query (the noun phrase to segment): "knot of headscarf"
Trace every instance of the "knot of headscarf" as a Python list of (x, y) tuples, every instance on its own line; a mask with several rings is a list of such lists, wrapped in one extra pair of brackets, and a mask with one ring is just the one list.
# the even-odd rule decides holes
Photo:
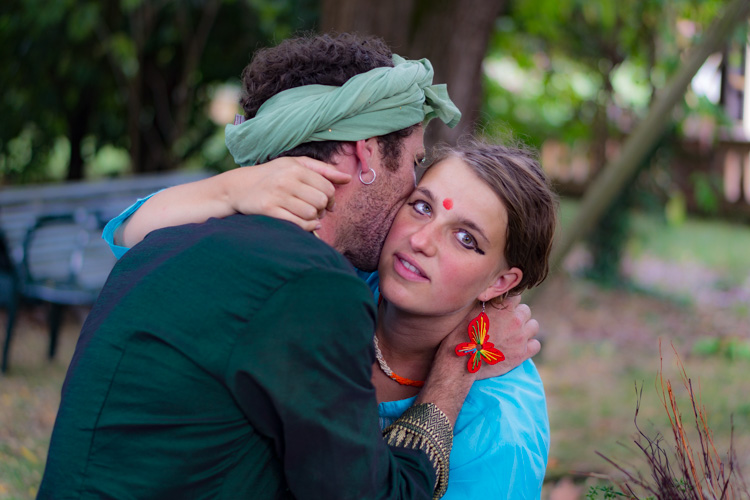
[(416, 61), (406, 60), (394, 54), (394, 67), (380, 67), (352, 77), (341, 86), (311, 85), (297, 87), (280, 92), (269, 99), (260, 107), (255, 117), (237, 125), (226, 125), (226, 144), (237, 165), (252, 165), (263, 162), (303, 143), (317, 141), (355, 141), (383, 135), (438, 117), (450, 127), (454, 127), (460, 119), (460, 111), (450, 99), (445, 84), (433, 85), (433, 67), (427, 59)]

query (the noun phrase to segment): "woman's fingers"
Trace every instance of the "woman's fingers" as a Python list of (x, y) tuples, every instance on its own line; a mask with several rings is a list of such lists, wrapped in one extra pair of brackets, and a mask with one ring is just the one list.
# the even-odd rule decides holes
[(322, 176), (332, 183), (335, 184), (344, 184), (351, 181), (351, 175), (345, 173), (326, 163), (307, 157), (296, 157), (292, 159), (297, 160), (300, 164)]
[(238, 213), (266, 215), (290, 221), (307, 230), (314, 230), (327, 210), (333, 210), (335, 203), (335, 186), (349, 182), (352, 177), (323, 162), (304, 157), (282, 157), (262, 165), (238, 169), (231, 174), (232, 178), (226, 190), (229, 206)]

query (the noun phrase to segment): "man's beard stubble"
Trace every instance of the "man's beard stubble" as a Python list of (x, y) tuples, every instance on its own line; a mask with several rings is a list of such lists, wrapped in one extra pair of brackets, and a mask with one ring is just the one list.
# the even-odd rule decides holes
[(348, 221), (345, 231), (340, 231), (337, 235), (334, 247), (340, 250), (343, 255), (351, 262), (353, 266), (362, 271), (371, 272), (377, 270), (381, 252), (386, 238), (396, 214), (403, 203), (398, 203), (392, 207), (383, 206), (383, 201), (372, 196), (358, 200), (354, 206), (350, 208)]

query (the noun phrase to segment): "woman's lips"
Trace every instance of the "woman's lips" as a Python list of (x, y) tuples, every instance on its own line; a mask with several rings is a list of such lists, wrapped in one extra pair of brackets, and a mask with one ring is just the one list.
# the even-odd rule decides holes
[(428, 282), (429, 280), (418, 265), (403, 255), (399, 254), (394, 254), (394, 268), (397, 274), (407, 280), (414, 281)]

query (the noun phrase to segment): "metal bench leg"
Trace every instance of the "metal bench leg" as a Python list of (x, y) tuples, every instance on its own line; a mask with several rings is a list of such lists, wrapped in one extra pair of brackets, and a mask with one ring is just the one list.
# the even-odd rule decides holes
[(50, 335), (50, 343), (48, 356), (51, 361), (54, 357), (56, 352), (58, 336), (63, 312), (63, 306), (59, 304), (51, 304), (50, 315), (49, 313)]
[(18, 305), (18, 298), (14, 296), (10, 301), (7, 309), (8, 313), (6, 333), (4, 345), (3, 349), (1, 371), (3, 374), (7, 373), (9, 360), (10, 345), (16, 317)]

